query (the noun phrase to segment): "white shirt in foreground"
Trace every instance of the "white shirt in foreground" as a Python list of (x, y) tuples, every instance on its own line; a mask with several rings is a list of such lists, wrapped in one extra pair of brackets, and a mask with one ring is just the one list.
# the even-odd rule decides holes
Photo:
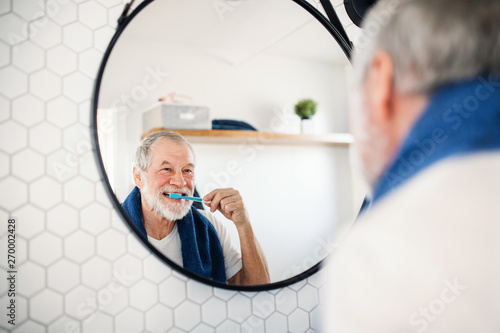
[(472, 155), (449, 158), (429, 167), (384, 197), (376, 204), (355, 224), (332, 258), (328, 268), (327, 305), (324, 316), (327, 323), (325, 332), (346, 333), (500, 333), (500, 153), (482, 153)]
[[(223, 223), (214, 217), (215, 216), (204, 210), (199, 210), (197, 211), (207, 218), (212, 224), (217, 232), (224, 256), (224, 260), (226, 275), (226, 279), (229, 279), (237, 273), (242, 267), (241, 254), (239, 249), (232, 243), (230, 235)], [(177, 223), (176, 222), (171, 233), (164, 238), (160, 240), (148, 236), (148, 241), (170, 260), (182, 267), (183, 265), (180, 236), (179, 236)]]

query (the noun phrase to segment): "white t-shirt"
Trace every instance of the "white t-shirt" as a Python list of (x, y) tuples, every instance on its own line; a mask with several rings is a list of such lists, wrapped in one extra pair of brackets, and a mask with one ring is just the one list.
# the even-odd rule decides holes
[[(223, 223), (217, 219), (213, 215), (206, 211), (202, 210), (197, 210), (211, 222), (217, 232), (223, 253), (226, 275), (226, 279), (229, 279), (237, 273), (242, 267), (241, 254), (239, 249), (232, 243), (230, 235)], [(180, 236), (179, 236), (177, 223), (176, 222), (171, 233), (162, 239), (160, 240), (148, 236), (148, 241), (153, 245), (164, 255), (175, 263), (182, 267), (183, 265)]]

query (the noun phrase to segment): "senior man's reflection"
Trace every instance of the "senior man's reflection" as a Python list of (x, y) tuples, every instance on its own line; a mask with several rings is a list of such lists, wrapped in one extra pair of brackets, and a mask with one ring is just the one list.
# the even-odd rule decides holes
[[(196, 274), (219, 282), (240, 285), (255, 285), (269, 283), (270, 280), (265, 256), (253, 232), (249, 217), (239, 192), (231, 188), (213, 190), (203, 198), (212, 213), (192, 207), (192, 201), (181, 199), (173, 199), (169, 197), (170, 192), (192, 197), (194, 191), (195, 171), (195, 161), (193, 149), (183, 136), (169, 131), (160, 131), (148, 135), (137, 148), (133, 163), (133, 177), (136, 186), (122, 204), (136, 226), (160, 252), (175, 263)], [(238, 232), (240, 241), (240, 250), (232, 244), (229, 234), (222, 223), (211, 214), (217, 210), (234, 223)]]

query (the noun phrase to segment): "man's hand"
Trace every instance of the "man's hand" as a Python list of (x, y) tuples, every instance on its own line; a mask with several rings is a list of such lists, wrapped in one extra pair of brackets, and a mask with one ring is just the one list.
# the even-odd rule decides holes
[(218, 210), (228, 219), (234, 222), (237, 227), (242, 226), (249, 223), (249, 217), (245, 207), (243, 203), (243, 199), (238, 191), (232, 188), (226, 188), (222, 189), (216, 189), (209, 193), (203, 197), (203, 201), (212, 201), (209, 203), (204, 203), (209, 207), (212, 213)]
[(258, 285), (270, 283), (270, 277), (265, 256), (253, 232), (249, 217), (240, 194), (238, 191), (232, 188), (227, 188), (223, 189), (216, 189), (209, 193), (203, 197), (203, 201), (212, 201), (206, 204), (212, 213), (218, 210), (228, 219), (234, 223), (238, 231), (240, 241), (242, 260), (242, 269), (227, 281), (230, 284), (245, 285)]

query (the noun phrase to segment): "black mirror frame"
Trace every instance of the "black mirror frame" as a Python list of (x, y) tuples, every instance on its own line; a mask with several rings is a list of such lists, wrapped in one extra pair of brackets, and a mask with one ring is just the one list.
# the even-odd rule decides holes
[[(121, 205), (111, 187), (100, 152), (97, 123), (98, 110), (99, 92), (105, 68), (111, 53), (116, 43), (123, 32), (128, 25), (134, 18), (137, 15), (154, 0), (145, 0), (137, 6), (129, 16), (125, 17), (120, 17), (116, 31), (109, 44), (105, 52), (99, 68), (93, 91), (91, 117), (90, 121), (91, 127), (91, 134), (94, 154), (101, 180), (105, 187), (106, 192), (114, 207), (125, 221), (129, 228), (142, 243), (161, 260), (165, 262), (170, 267), (189, 278), (208, 285), (224, 289), (243, 291), (266, 291), (285, 287), (299, 282), (309, 277), (319, 271), (323, 264), (323, 260), (307, 270), (299, 274), (285, 280), (263, 285), (242, 286), (238, 285), (228, 285), (213, 281), (199, 276), (191, 272), (176, 264), (162, 254), (152, 245), (148, 241), (146, 237), (142, 236), (132, 222), (130, 218)], [(353, 49), (351, 45), (331, 22), (313, 6), (305, 0), (289, 0), (296, 3), (308, 12), (321, 23), (332, 36), (341, 48), (349, 61)]]

